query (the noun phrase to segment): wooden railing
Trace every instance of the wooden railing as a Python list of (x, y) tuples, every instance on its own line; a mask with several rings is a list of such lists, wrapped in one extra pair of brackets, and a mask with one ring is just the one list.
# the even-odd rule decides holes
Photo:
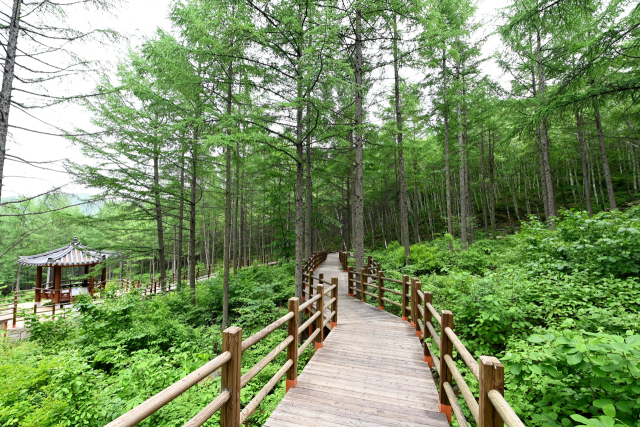
[[(385, 310), (385, 304), (397, 307), (403, 320), (410, 320), (423, 346), (424, 359), (438, 374), (440, 411), (446, 414), (450, 422), (453, 410), (460, 427), (467, 427), (468, 423), (452, 386), (454, 381), (463, 397), (467, 407), (471, 413), (476, 424), (480, 426), (502, 426), (502, 421), (509, 427), (525, 427), (522, 422), (504, 398), (504, 367), (496, 357), (482, 356), (476, 361), (454, 332), (454, 316), (451, 311), (442, 310), (439, 314), (432, 304), (432, 292), (422, 292), (422, 285), (419, 279), (404, 275), (401, 280), (386, 277), (379, 264), (369, 256), (365, 268), (356, 274), (353, 267), (347, 266), (348, 276), (348, 294), (368, 303), (367, 297), (373, 298), (379, 309)], [(477, 400), (456, 364), (456, 359), (462, 359), (479, 384), (479, 395)], [(434, 325), (434, 318), (439, 326), (439, 334)], [(434, 350), (433, 344), (437, 345), (439, 357)], [(370, 288), (375, 288), (377, 293), (368, 292)], [(348, 258), (341, 254), (341, 261)], [(393, 295), (391, 300), (385, 296)], [(456, 350), (457, 357), (453, 356)]]
[[(221, 369), (221, 390), (217, 397), (183, 426), (194, 427), (200, 426), (220, 410), (221, 427), (239, 427), (253, 414), (267, 395), (286, 374), (286, 391), (297, 385), (298, 359), (313, 342), (316, 349), (321, 348), (324, 338), (324, 327), (333, 324), (333, 318), (337, 319), (337, 298), (338, 278), (331, 278), (331, 286), (324, 290), (324, 284), (317, 284), (317, 294), (300, 305), (297, 297), (288, 300), (288, 313), (247, 339), (242, 340), (242, 329), (238, 327), (227, 328), (223, 333), (221, 354), (198, 369), (110, 423), (106, 427), (124, 427), (136, 425), (217, 370)], [(285, 324), (289, 335), (242, 376), (242, 353), (258, 343)], [(241, 408), (240, 391), (281, 353), (286, 350), (287, 360), (276, 373), (262, 388), (245, 407)], [(326, 252), (311, 257), (305, 268), (310, 269), (319, 265), (326, 256)], [(299, 338), (308, 328), (315, 325), (315, 329), (299, 347)], [(315, 313), (305, 322), (299, 325), (300, 314), (304, 311)], [(325, 303), (325, 294), (331, 294), (332, 298), (329, 303)], [(325, 316), (326, 308), (332, 308), (331, 316)]]

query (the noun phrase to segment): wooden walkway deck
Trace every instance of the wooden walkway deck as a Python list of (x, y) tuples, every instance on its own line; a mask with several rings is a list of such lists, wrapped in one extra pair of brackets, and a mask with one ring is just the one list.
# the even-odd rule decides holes
[(413, 327), (408, 323), (393, 315), (361, 302), (347, 295), (347, 274), (342, 272), (337, 254), (330, 254), (325, 262), (316, 270), (315, 275), (323, 273), (325, 278), (339, 277), (338, 324), (326, 337), (322, 348), (317, 351), (298, 378), (297, 386), (288, 392), (264, 426), (273, 427), (325, 427), (338, 426), (361, 427), (414, 427), (423, 426), (444, 427), (449, 425), (445, 414), (439, 412), (438, 393), (428, 365), (424, 360), (422, 347)]

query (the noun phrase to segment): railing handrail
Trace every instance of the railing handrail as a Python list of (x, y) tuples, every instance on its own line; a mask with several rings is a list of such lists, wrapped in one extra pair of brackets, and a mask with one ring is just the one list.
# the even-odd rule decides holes
[[(184, 425), (191, 427), (198, 427), (205, 423), (213, 414), (221, 410), (221, 427), (238, 427), (250, 417), (271, 390), (283, 376), (287, 376), (287, 391), (297, 385), (297, 361), (311, 343), (315, 342), (315, 349), (321, 348), (324, 337), (323, 330), (325, 326), (337, 324), (337, 301), (338, 277), (333, 277), (326, 291), (323, 284), (319, 284), (317, 295), (301, 305), (296, 297), (289, 299), (289, 309), (287, 313), (243, 341), (241, 340), (242, 328), (228, 327), (223, 333), (223, 353), (203, 366), (108, 424), (106, 427), (131, 427), (143, 420), (187, 390), (218, 368), (222, 371), (222, 390), (214, 400)], [(265, 356), (241, 376), (242, 353), (261, 341), (284, 324), (288, 325), (288, 335)], [(277, 372), (241, 411), (239, 401), (240, 391), (278, 356), (287, 349), (287, 360)], [(315, 312), (302, 326), (298, 325), (300, 309), (309, 309), (315, 302)], [(316, 329), (302, 345), (298, 347), (300, 334), (315, 323)], [(309, 266), (317, 267), (326, 257), (325, 251), (323, 255), (311, 257)], [(331, 296), (328, 303), (324, 303), (324, 294), (329, 292)], [(325, 320), (324, 311), (328, 306), (332, 312)]]
[[(420, 280), (405, 275), (402, 280), (385, 277), (380, 265), (370, 255), (365, 261), (366, 266), (358, 273), (354, 271), (354, 267), (348, 265), (349, 254), (340, 252), (339, 256), (341, 264), (348, 274), (348, 295), (358, 297), (365, 303), (367, 295), (378, 299), (378, 308), (385, 310), (384, 302), (400, 307), (403, 320), (411, 318), (411, 322), (423, 344), (425, 361), (438, 372), (440, 379), (440, 411), (446, 413), (450, 422), (452, 410), (461, 427), (469, 426), (451, 385), (454, 379), (477, 425), (489, 425), (488, 421), (500, 417), (508, 427), (525, 427), (522, 422), (504, 398), (504, 369), (498, 358), (481, 356), (477, 362), (455, 333), (453, 327), (453, 313), (444, 310), (439, 314), (433, 306), (431, 292), (422, 292)], [(480, 397), (478, 402), (456, 365), (452, 355), (454, 348), (480, 384)], [(436, 357), (431, 345), (426, 341), (430, 337), (440, 350), (441, 358)], [(384, 281), (401, 285), (403, 290), (399, 291), (384, 287)], [(402, 297), (402, 304), (384, 297), (386, 292)], [(432, 322), (435, 317), (440, 327), (439, 335)], [(368, 287), (378, 288), (377, 295), (367, 291)], [(370, 279), (376, 279), (373, 283)]]

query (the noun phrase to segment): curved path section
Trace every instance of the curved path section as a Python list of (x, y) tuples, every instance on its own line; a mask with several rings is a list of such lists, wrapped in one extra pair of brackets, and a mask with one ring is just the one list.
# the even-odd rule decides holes
[(446, 416), (439, 412), (438, 393), (428, 365), (424, 360), (422, 347), (413, 327), (408, 323), (393, 315), (361, 302), (347, 295), (347, 273), (341, 271), (338, 255), (334, 253), (315, 271), (314, 275), (324, 274), (325, 279), (339, 277), (338, 308), (338, 324), (326, 337), (323, 345), (311, 359), (298, 378), (297, 386), (288, 392), (264, 426), (273, 427), (295, 427), (299, 426), (318, 427), (344, 426), (357, 427), (413, 427), (424, 426), (443, 427), (448, 425)]

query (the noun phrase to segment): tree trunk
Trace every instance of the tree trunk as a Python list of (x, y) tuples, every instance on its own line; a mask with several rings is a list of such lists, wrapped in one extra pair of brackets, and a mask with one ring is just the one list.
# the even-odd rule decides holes
[(587, 210), (589, 217), (593, 216), (592, 202), (591, 200), (590, 177), (588, 167), (587, 153), (585, 145), (585, 142), (582, 131), (582, 119), (578, 110), (576, 112), (577, 136), (579, 142), (582, 167), (583, 179), (583, 183), (585, 199)]
[(22, 0), (13, 0), (12, 14), (9, 24), (9, 31), (7, 43), (5, 49), (5, 60), (2, 85), (0, 93), (0, 199), (1, 201), (4, 172), (4, 164), (6, 156), (6, 144), (8, 135), (9, 119), (12, 92), (18, 39), (20, 26), (21, 10)]
[(364, 200), (363, 177), (363, 137), (362, 133), (363, 119), (363, 73), (362, 32), (362, 13), (359, 7), (356, 11), (355, 40), (355, 81), (356, 87), (355, 106), (355, 207), (354, 240), (356, 260), (356, 271), (360, 271), (364, 266), (364, 233), (363, 228)]
[(608, 196), (610, 208), (612, 210), (616, 210), (617, 208), (616, 200), (610, 172), (609, 165), (605, 144), (603, 131), (600, 114), (598, 105), (594, 105), (594, 115), (596, 124), (599, 143), (603, 168), (603, 172), (605, 180)]
[[(450, 164), (449, 141), (448, 110), (448, 106), (446, 97), (447, 85), (447, 75), (445, 54), (443, 49), (442, 69), (443, 71), (443, 105), (444, 103), (443, 119), (445, 138), (444, 144), (445, 154), (446, 203), (447, 209), (447, 227), (448, 233), (452, 236), (454, 236), (452, 217), (452, 198), (451, 179)], [(449, 241), (449, 247), (452, 252), (453, 250), (453, 245), (451, 241)]]
[(311, 138), (309, 135), (306, 146), (306, 184), (305, 207), (305, 257), (310, 257), (313, 253), (311, 219), (312, 207), (312, 189), (311, 166)]
[(190, 298), (192, 306), (196, 304), (196, 257), (195, 253), (196, 247), (196, 213), (197, 179), (196, 171), (197, 165), (197, 143), (198, 135), (196, 131), (193, 140), (193, 145), (191, 149), (192, 158), (191, 161), (190, 204), (189, 229), (189, 276)]
[(156, 218), (157, 234), (159, 253), (159, 265), (160, 275), (159, 279), (162, 292), (165, 292), (166, 272), (165, 251), (163, 220), (162, 205), (160, 195), (159, 164), (159, 151), (157, 142), (154, 141), (153, 173), (154, 185), (154, 197)]
[(178, 248), (177, 255), (178, 255), (176, 271), (177, 285), (177, 289), (182, 289), (182, 276), (183, 256), (184, 258), (183, 250), (184, 228), (184, 204), (185, 196), (184, 192), (185, 184), (185, 157), (183, 153), (181, 156), (180, 179), (180, 195), (178, 219)]
[(398, 154), (398, 174), (400, 194), (400, 203), (401, 243), (404, 248), (405, 256), (405, 265), (409, 265), (410, 248), (408, 218), (408, 199), (406, 187), (404, 158), (403, 147), (403, 129), (402, 102), (400, 93), (398, 49), (397, 44), (399, 34), (397, 30), (397, 17), (394, 13), (393, 30), (394, 34), (393, 43), (394, 76), (395, 100), (396, 125)]
[[(550, 154), (549, 152), (550, 144), (548, 136), (546, 121), (542, 120), (540, 124), (540, 128), (542, 155), (544, 166), (544, 170), (543, 171), (545, 178), (547, 194), (547, 199), (549, 211), (549, 217), (557, 216), (557, 211), (554, 186), (553, 181), (553, 176), (550, 163)], [(545, 92), (545, 80), (542, 59), (542, 52), (540, 31), (537, 31), (537, 48), (539, 95), (542, 97)]]
[(295, 295), (301, 302), (303, 295), (303, 278), (302, 274), (303, 260), (304, 212), (304, 162), (305, 164), (303, 145), (303, 107), (301, 103), (303, 90), (301, 78), (297, 80), (297, 96), (299, 102), (296, 113), (296, 182), (295, 201)]
[(234, 275), (237, 274), (238, 262), (238, 248), (239, 232), (238, 228), (239, 210), (239, 186), (240, 178), (239, 169), (240, 165), (239, 152), (239, 148), (237, 145), (236, 150), (236, 157), (237, 159), (235, 167), (235, 183), (234, 206), (233, 214), (232, 245), (233, 265), (233, 269)]
[(494, 165), (494, 161), (493, 144), (491, 138), (491, 134), (489, 133), (488, 143), (489, 159), (489, 175), (490, 181), (489, 198), (490, 212), (492, 232), (492, 237), (495, 241), (496, 237), (496, 225), (495, 210), (496, 206), (495, 187)]
[[(229, 319), (229, 287), (230, 265), (230, 251), (229, 251), (231, 236), (231, 227), (232, 223), (231, 214), (231, 188), (232, 184), (231, 179), (231, 155), (232, 149), (230, 145), (226, 146), (225, 160), (226, 164), (225, 179), (225, 212), (224, 231), (223, 254), (223, 308), (222, 331), (228, 327)], [(227, 100), (226, 98), (227, 115), (231, 117), (232, 109), (233, 67), (233, 63), (229, 63), (228, 76), (229, 80), (227, 90)], [(231, 135), (230, 127), (227, 131), (227, 135)]]
[(487, 193), (485, 171), (485, 163), (484, 140), (484, 133), (482, 130), (481, 135), (481, 169), (482, 183), (481, 187), (482, 193), (483, 223), (484, 221), (485, 238), (488, 239), (488, 230)]

